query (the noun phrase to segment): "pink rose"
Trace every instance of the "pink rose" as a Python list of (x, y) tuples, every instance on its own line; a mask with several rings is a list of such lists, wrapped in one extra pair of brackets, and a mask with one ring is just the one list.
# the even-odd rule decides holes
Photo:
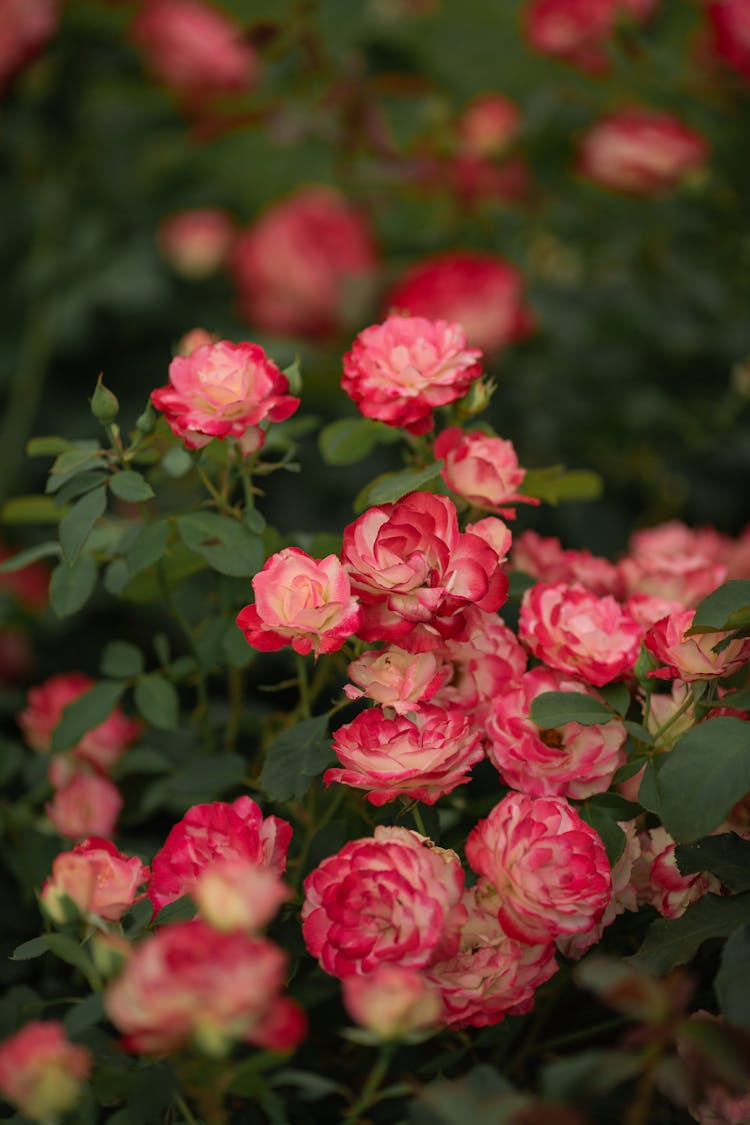
[(233, 221), (227, 212), (220, 208), (211, 207), (180, 211), (169, 216), (160, 223), (157, 233), (157, 244), (162, 255), (179, 274), (189, 279), (202, 279), (215, 273), (225, 260), (235, 236)]
[(518, 105), (507, 97), (496, 92), (487, 92), (474, 97), (461, 114), (458, 124), (459, 146), (462, 152), (475, 156), (491, 156), (503, 152), (516, 135), (520, 126), (521, 114)]
[(232, 803), (216, 802), (193, 806), (170, 831), (164, 844), (152, 861), (152, 875), (148, 893), (156, 911), (187, 893), (191, 893), (201, 872), (216, 860), (244, 860), (268, 869), (281, 876), (286, 868), (286, 855), (293, 832), (289, 823), (274, 816), (264, 818), (259, 807), (250, 797), (242, 796)]
[(439, 988), (444, 1005), (443, 1022), (454, 1028), (471, 1026), (482, 1027), (498, 1023), (507, 1015), (523, 1014), (531, 1009), (535, 990), (558, 970), (554, 945), (549, 941), (531, 944), (513, 939), (502, 928), (497, 918), (498, 896), (493, 887), (482, 880), (463, 894), (468, 917), (461, 928), (460, 947), (452, 957), (432, 965), (426, 972), (427, 980)]
[(459, 928), (467, 912), (460, 902), (464, 885), (463, 869), (455, 852), (435, 846), (430, 840), (406, 828), (377, 826), (373, 837), (349, 841), (338, 853), (325, 859), (305, 880), (305, 900), (302, 911), (304, 939), (311, 954), (318, 958), (324, 970), (339, 978), (371, 972), (383, 962), (418, 970), (453, 954), (458, 946)]
[(143, 895), (137, 895), (137, 890), (149, 877), (149, 869), (136, 857), (124, 856), (108, 839), (91, 837), (78, 844), (72, 851), (57, 854), (53, 862), (51, 875), (42, 886), (40, 898), (46, 912), (55, 922), (65, 922), (65, 913), (61, 900), (66, 896), (72, 900), (82, 915), (94, 915), (111, 922), (119, 921), (122, 916)]
[[(45, 608), (49, 600), (49, 591), (50, 571), (48, 565), (40, 560), (26, 565), (12, 572), (0, 575), (0, 590), (7, 594), (26, 612), (35, 613)], [(18, 551), (0, 543), (0, 562), (5, 562), (16, 555)]]
[(644, 645), (663, 666), (648, 674), (653, 677), (668, 679), (679, 679), (687, 683), (702, 680), (732, 675), (750, 661), (750, 638), (735, 638), (715, 652), (716, 647), (732, 634), (725, 632), (700, 633), (687, 637), (695, 615), (695, 609), (676, 611), (656, 622), (644, 637)]
[(471, 504), (498, 512), (507, 518), (515, 517), (515, 510), (506, 506), (520, 502), (538, 504), (538, 500), (523, 495), (518, 492), (527, 471), (520, 467), (512, 442), (477, 431), (466, 433), (458, 427), (450, 427), (439, 434), (434, 445), (435, 456), (444, 460), (441, 476), (449, 488)]
[(360, 713), (352, 722), (339, 728), (333, 736), (333, 748), (343, 767), (326, 770), (324, 777), (326, 785), (337, 782), (367, 791), (367, 800), (378, 806), (402, 796), (432, 805), (440, 797), (467, 781), (472, 767), (484, 756), (479, 731), (467, 715), (457, 710), (447, 711), (427, 703), (409, 714), (387, 718), (379, 708), (372, 708)]
[(713, 529), (691, 530), (676, 520), (659, 526), (639, 531), (631, 537), (629, 555), (619, 561), (618, 565), (627, 595), (645, 594), (680, 603), (686, 607), (695, 606), (725, 580), (727, 573), (726, 557), (731, 541), (725, 543)]
[(503, 565), (507, 562), (512, 543), (512, 533), (506, 523), (501, 519), (495, 516), (487, 516), (475, 522), (466, 524), (466, 531), (484, 540), (497, 554), (499, 562)]
[(240, 932), (220, 933), (199, 920), (162, 927), (137, 945), (121, 973), (105, 991), (104, 1002), (108, 1018), (124, 1034), (126, 1047), (137, 1053), (155, 1055), (178, 1051), (192, 1043), (210, 1055), (226, 1054), (235, 1039), (276, 1050), (291, 1050), (297, 1045), (305, 1033), (305, 1017), (295, 1003), (280, 994), (286, 977), (287, 959), (281, 949), (266, 939), (249, 937)]
[(31, 1021), (0, 1044), (0, 1093), (26, 1117), (38, 1122), (48, 1122), (71, 1110), (77, 1102), (82, 1084), (89, 1075), (93, 1061), (89, 1049), (68, 1042), (62, 1022), (52, 1021)]
[(564, 549), (558, 537), (542, 537), (532, 530), (526, 530), (514, 539), (511, 561), (513, 567), (545, 583), (579, 584), (599, 596), (611, 595), (618, 598), (621, 592), (622, 583), (617, 568), (606, 559), (593, 555), (587, 550)]
[(432, 321), (443, 321), (460, 324), (469, 345), (482, 351), (493, 352), (527, 335), (532, 327), (532, 318), (523, 303), (523, 277), (517, 269), (499, 256), (474, 252), (457, 252), (453, 251), (430, 257), (411, 266), (403, 277), (388, 291), (384, 303), (387, 309)]
[(639, 195), (653, 195), (675, 188), (685, 176), (703, 166), (708, 155), (707, 144), (701, 135), (670, 114), (635, 108), (616, 112), (602, 119), (591, 127), (582, 139), (579, 152), (579, 170), (582, 175), (604, 187)]
[(204, 920), (217, 930), (228, 931), (240, 929), (251, 932), (262, 930), (276, 914), (283, 903), (292, 897), (292, 892), (275, 871), (244, 859), (224, 859), (218, 858), (199, 871), (193, 888), (192, 895)]
[(133, 39), (144, 55), (148, 67), (158, 79), (182, 97), (197, 103), (221, 94), (242, 92), (256, 83), (258, 75), (258, 60), (254, 49), (246, 39), (240, 26), (215, 7), (196, 0), (149, 0), (136, 15), (131, 31)]
[(529, 0), (524, 13), (524, 27), (528, 40), (536, 50), (559, 58), (585, 71), (596, 74), (609, 69), (607, 46), (614, 34), (618, 20), (624, 16), (639, 22), (649, 18), (659, 0)]
[(314, 650), (316, 655), (339, 650), (358, 629), (361, 622), (361, 608), (357, 599), (352, 593), (349, 577), (336, 556), (330, 555), (322, 560), (313, 559), (300, 549), (291, 546), (272, 556), (252, 581), (256, 604), (243, 607), (237, 618), (237, 624), (244, 633), (249, 644), (262, 651), (274, 651), (289, 644), (301, 655)]
[(527, 656), (512, 630), (495, 614), (486, 613), (471, 607), (463, 613), (465, 628), (459, 636), (446, 639), (435, 655), (451, 662), (454, 674), (432, 700), (445, 708), (457, 707), (468, 712), (479, 729), (486, 737), (486, 716), (495, 700), (520, 678), (526, 668)]
[(263, 434), (257, 428), (262, 421), (284, 421), (299, 407), (299, 399), (288, 395), (289, 382), (258, 344), (221, 342), (199, 347), (186, 356), (176, 356), (169, 368), (169, 384), (152, 392), (151, 398), (154, 405), (164, 413), (171, 430), (191, 449), (203, 448), (213, 437), (243, 439), (249, 429), (257, 435), (256, 449), (263, 443)]
[(709, 892), (718, 893), (721, 887), (720, 881), (712, 874), (705, 872), (684, 876), (680, 873), (675, 856), (676, 843), (662, 826), (640, 834), (641, 853), (634, 867), (633, 878), (638, 891), (639, 902), (654, 906), (665, 918), (676, 918), (681, 916), (690, 904)]
[(609, 863), (601, 839), (578, 815), (567, 801), (558, 797), (535, 798), (522, 793), (510, 793), (470, 833), (466, 846), (467, 859), (474, 870), (488, 880), (498, 891), (498, 921), (511, 938), (532, 944), (547, 943), (562, 935), (583, 932), (600, 920), (610, 899), (612, 887)]
[(627, 675), (631, 672), (639, 652), (641, 640), (641, 629), (631, 616), (610, 596), (599, 598), (580, 585), (549, 584), (538, 583), (524, 593), (520, 614), (519, 637), (536, 657), (549, 666), (581, 678), (593, 686), (602, 686)]
[(394, 503), (372, 508), (343, 530), (342, 561), (349, 574), (353, 589), (363, 603), (364, 618), (358, 634), (366, 640), (397, 640), (418, 623), (433, 625), (440, 631), (451, 632), (453, 627), (448, 619), (472, 604), (491, 613), (499, 607), (507, 595), (507, 579), (500, 569), (497, 553), (479, 536), (459, 532), (455, 507), (448, 498), (416, 491)]
[(108, 838), (113, 834), (116, 822), (123, 805), (123, 798), (118, 788), (107, 778), (82, 772), (77, 772), (58, 789), (51, 801), (45, 805), (46, 814), (59, 834), (69, 839), (81, 839), (92, 836)]
[(530, 718), (531, 703), (540, 694), (551, 691), (576, 692), (596, 697), (596, 693), (579, 681), (540, 666), (524, 674), (517, 688), (510, 688), (497, 698), (485, 722), (489, 738), (487, 753), (508, 786), (538, 797), (553, 795), (582, 800), (608, 789), (615, 772), (627, 760), (624, 748), (626, 729), (616, 720), (602, 725), (583, 725), (571, 721), (553, 729), (540, 729)]
[(424, 434), (433, 428), (433, 408), (451, 403), (462, 397), (481, 374), (480, 350), (466, 347), (464, 332), (460, 324), (414, 316), (391, 315), (381, 324), (371, 326), (360, 332), (343, 361), (342, 387), (365, 417), (402, 427), (413, 434)]
[[(81, 673), (72, 672), (56, 675), (29, 691), (26, 708), (16, 716), (27, 745), (41, 753), (48, 753), (51, 747), (52, 737), (66, 707), (77, 700), (95, 685), (95, 680)], [(115, 764), (141, 733), (141, 725), (138, 721), (127, 718), (118, 705), (107, 719), (84, 734), (70, 754), (78, 760), (86, 762), (98, 770), (106, 772)]]
[[(426, 169), (425, 182), (432, 187), (437, 175), (451, 187), (461, 205), (471, 207), (487, 200), (501, 200), (509, 204), (523, 203), (531, 198), (533, 187), (529, 166), (524, 156), (511, 153), (499, 158), (482, 157), (460, 151), (441, 167)], [(489, 326), (498, 322), (485, 304), (483, 317), (476, 316), (476, 326), (468, 326), (472, 334), (477, 330), (481, 333), (483, 325), (488, 333), (487, 339), (498, 336)], [(521, 338), (533, 330), (535, 323), (533, 316), (522, 311), (523, 320), (517, 324), (517, 338)], [(486, 345), (491, 350), (503, 346), (504, 342)], [(479, 346), (481, 335), (469, 341)]]
[(353, 1020), (385, 1042), (401, 1039), (413, 1032), (433, 1027), (439, 1022), (442, 1010), (442, 1003), (439, 993), (420, 972), (396, 964), (382, 963), (367, 975), (350, 975), (343, 979), (342, 990), (344, 1006)]
[(352, 288), (373, 273), (376, 257), (372, 235), (364, 215), (334, 190), (319, 185), (300, 189), (286, 199), (273, 204), (236, 241), (232, 257), (232, 270), (238, 293), (240, 312), (249, 323), (266, 332), (315, 338), (331, 336), (347, 320), (346, 307)]
[(750, 0), (710, 0), (707, 12), (713, 38), (713, 48), (717, 56), (746, 79), (750, 80), (750, 35), (748, 31), (750, 24)]
[(58, 0), (3, 0), (0, 16), (2, 31), (0, 38), (0, 92), (11, 77), (41, 50), (54, 33), (58, 23)]
[(417, 704), (429, 701), (450, 673), (449, 666), (440, 662), (433, 652), (413, 654), (395, 646), (391, 646), (381, 651), (367, 651), (348, 666), (348, 676), (358, 687), (348, 684), (343, 687), (348, 699), (355, 700), (366, 696), (383, 707), (391, 708), (398, 716), (414, 710)]

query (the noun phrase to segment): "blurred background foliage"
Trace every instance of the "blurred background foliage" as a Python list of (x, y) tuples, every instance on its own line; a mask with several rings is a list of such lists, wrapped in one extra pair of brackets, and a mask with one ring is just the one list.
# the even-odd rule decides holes
[[(36, 57), (8, 79), (0, 106), (3, 301), (0, 307), (0, 366), (5, 399), (0, 461), (4, 496), (39, 488), (42, 468), (24, 461), (24, 443), (33, 432), (91, 436), (86, 400), (100, 370), (134, 421), (152, 388), (162, 384), (177, 340), (196, 324), (227, 339), (257, 339), (282, 366), (301, 355), (307, 408), (325, 421), (352, 410), (339, 388), (341, 358), (357, 331), (385, 315), (385, 293), (407, 267), (431, 254), (459, 249), (497, 253), (521, 271), (534, 331), (486, 360), (499, 385), (488, 416), (498, 433), (514, 441), (523, 466), (561, 464), (598, 470), (606, 481), (603, 500), (520, 514), (521, 522), (599, 552), (617, 553), (633, 525), (678, 517), (736, 534), (748, 519), (746, 476), (749, 463), (750, 247), (749, 85), (708, 56), (704, 3), (663, 0), (647, 25), (623, 27), (612, 45), (610, 72), (596, 76), (534, 51), (523, 34), (520, 0), (228, 0), (220, 7), (239, 22), (259, 58), (259, 78), (251, 89), (192, 106), (153, 76), (132, 33), (137, 3), (71, 0), (61, 8), (59, 27)], [(156, 233), (164, 218), (183, 208), (221, 207), (244, 229), (272, 205), (309, 183), (335, 186), (360, 209), (372, 229), (378, 267), (343, 293), (340, 329), (323, 340), (273, 336), (240, 314), (230, 272), (218, 270), (198, 280), (181, 277), (158, 251)], [(576, 173), (576, 148), (583, 131), (602, 116), (634, 102), (674, 114), (705, 137), (710, 150), (705, 167), (672, 191), (645, 196), (607, 191)], [(521, 117), (510, 158), (528, 166), (520, 189), (510, 201), (496, 190), (456, 185), (457, 122), (473, 98), (491, 91), (515, 101)], [(295, 481), (278, 485), (275, 517), (282, 526), (321, 523), (333, 531), (349, 518), (353, 473), (324, 467), (308, 435), (304, 471), (318, 475), (317, 513), (299, 504)], [(363, 482), (377, 469), (377, 455), (362, 470)], [(10, 529), (5, 538), (24, 539), (24, 530)]]

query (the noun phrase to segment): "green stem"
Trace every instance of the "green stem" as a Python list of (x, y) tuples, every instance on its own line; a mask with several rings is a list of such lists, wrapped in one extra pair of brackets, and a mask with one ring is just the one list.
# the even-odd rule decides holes
[(655, 733), (653, 737), (655, 744), (663, 735), (690, 707), (694, 705), (696, 701), (692, 692), (693, 691), (689, 691), (687, 696), (683, 703), (678, 709)]
[(420, 834), (426, 837), (428, 836), (418, 805), (415, 805), (411, 810), (414, 821)]
[(342, 1125), (358, 1125), (361, 1121), (361, 1116), (363, 1112), (377, 1101), (376, 1094), (387, 1072), (393, 1054), (394, 1044), (386, 1044), (381, 1047), (379, 1056), (372, 1068), (366, 1080), (359, 1097), (352, 1105), (347, 1114), (342, 1120)]
[(225, 514), (236, 518), (236, 513), (223, 495), (219, 491), (206, 473), (196, 461), (195, 468), (200, 480), (213, 499), (218, 509)]
[(184, 1098), (179, 1094), (175, 1094), (174, 1099), (174, 1103), (179, 1110), (183, 1117), (185, 1125), (198, 1125), (198, 1121), (193, 1114)]
[(295, 652), (295, 662), (297, 674), (297, 682), (299, 694), (299, 711), (302, 718), (307, 719), (312, 718), (310, 688), (306, 661), (304, 657)]

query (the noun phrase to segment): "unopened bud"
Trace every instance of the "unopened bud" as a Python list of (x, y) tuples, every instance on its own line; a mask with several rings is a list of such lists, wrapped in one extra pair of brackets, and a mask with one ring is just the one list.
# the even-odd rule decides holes
[(137, 431), (142, 434), (146, 435), (152, 432), (156, 423), (156, 414), (150, 402), (149, 402), (144, 410), (137, 419), (135, 425)]
[(90, 403), (92, 413), (99, 422), (106, 426), (110, 425), (115, 419), (119, 411), (119, 403), (117, 397), (102, 383), (102, 375), (100, 374), (93, 394)]
[(475, 416), (485, 410), (495, 390), (495, 384), (493, 380), (480, 378), (472, 384), (467, 394), (462, 398), (458, 404), (459, 413), (465, 417)]

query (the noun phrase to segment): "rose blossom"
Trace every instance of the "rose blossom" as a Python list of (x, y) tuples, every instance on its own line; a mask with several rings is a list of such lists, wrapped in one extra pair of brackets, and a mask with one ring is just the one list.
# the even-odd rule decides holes
[(338, 853), (323, 860), (304, 880), (305, 900), (302, 910), (303, 935), (311, 956), (317, 957), (324, 970), (339, 978), (371, 972), (383, 963), (395, 963), (406, 968), (420, 969), (453, 954), (458, 946), (459, 928), (467, 912), (460, 901), (465, 881), (457, 853), (434, 845), (432, 841), (406, 828), (377, 826), (373, 836), (348, 842)]
[(215, 860), (245, 860), (281, 875), (286, 868), (286, 856), (292, 833), (289, 823), (274, 816), (264, 818), (258, 805), (249, 797), (243, 796), (232, 803), (218, 802), (194, 805), (170, 831), (164, 844), (152, 861), (152, 875), (148, 893), (156, 911), (186, 893), (191, 893), (201, 872)]
[(640, 833), (641, 854), (634, 867), (633, 877), (640, 902), (654, 906), (665, 918), (676, 918), (681, 916), (690, 904), (708, 892), (717, 893), (721, 886), (720, 881), (713, 875), (707, 872), (700, 872), (686, 876), (680, 873), (675, 856), (676, 843), (662, 826)]
[(750, 24), (750, 0), (710, 0), (707, 12), (713, 36), (713, 47), (717, 56), (746, 79), (750, 81), (750, 35), (748, 31)]
[(58, 22), (58, 0), (3, 0), (0, 4), (0, 23), (2, 30), (0, 37), (0, 92), (11, 77), (41, 50), (54, 33)]
[(615, 112), (594, 124), (582, 138), (579, 153), (579, 170), (583, 176), (605, 187), (638, 195), (652, 195), (674, 188), (685, 176), (701, 167), (707, 158), (707, 146), (703, 136), (670, 114), (635, 108)]
[(471, 347), (493, 352), (528, 334), (533, 321), (523, 303), (523, 277), (517, 269), (499, 256), (469, 251), (454, 251), (434, 256), (413, 264), (402, 278), (387, 293), (384, 303), (387, 309), (417, 317), (460, 324)]
[(287, 958), (281, 949), (266, 939), (249, 937), (240, 932), (220, 933), (199, 920), (164, 926), (137, 945), (118, 977), (108, 987), (103, 998), (108, 1019), (124, 1034), (126, 1047), (135, 1052), (154, 1055), (178, 1051), (193, 1042), (208, 1054), (221, 1055), (227, 1052), (233, 1040), (239, 1039), (272, 1050), (293, 1050), (305, 1033), (304, 1013), (290, 1000), (280, 994), (286, 976)]
[(273, 918), (281, 905), (292, 897), (291, 889), (282, 882), (276, 872), (243, 858), (237, 859), (218, 859), (211, 862), (199, 872), (192, 891), (192, 895), (204, 920), (217, 930), (228, 931), (240, 929), (252, 932), (262, 930)]
[(453, 664), (453, 676), (434, 697), (433, 702), (443, 707), (457, 707), (468, 712), (483, 735), (486, 736), (486, 715), (494, 700), (522, 675), (527, 666), (527, 656), (512, 630), (496, 615), (470, 607), (463, 614), (465, 627), (460, 636), (446, 639), (435, 654)]
[(402, 427), (413, 434), (424, 434), (433, 428), (433, 408), (451, 403), (462, 397), (481, 374), (480, 350), (466, 347), (464, 332), (460, 324), (414, 316), (391, 315), (382, 323), (365, 328), (356, 338), (351, 349), (344, 357), (342, 387), (365, 417)]
[(288, 380), (258, 344), (222, 342), (198, 347), (187, 356), (175, 356), (169, 367), (169, 384), (153, 391), (151, 397), (153, 404), (164, 413), (171, 430), (191, 449), (203, 448), (213, 437), (246, 439), (250, 431), (252, 449), (261, 448), (264, 438), (258, 424), (264, 421), (280, 422), (286, 419), (299, 407), (299, 399), (288, 395)]
[(607, 790), (617, 769), (624, 763), (626, 731), (621, 722), (613, 720), (603, 724), (584, 725), (571, 721), (552, 729), (540, 729), (530, 718), (531, 703), (538, 695), (551, 691), (574, 692), (597, 697), (586, 685), (563, 674), (543, 667), (538, 667), (523, 675), (518, 687), (509, 689), (497, 698), (487, 717), (488, 755), (508, 785), (534, 796), (555, 795), (582, 800)]
[(510, 793), (471, 831), (466, 844), (466, 854), (471, 867), (498, 890), (498, 921), (511, 938), (532, 944), (549, 942), (562, 935), (583, 932), (600, 920), (611, 897), (610, 867), (601, 838), (578, 815), (567, 801), (558, 797), (535, 798), (523, 793)]
[(529, 0), (524, 13), (524, 29), (530, 44), (539, 51), (559, 58), (590, 73), (601, 73), (608, 69), (609, 63), (606, 48), (615, 31), (617, 20), (623, 16), (641, 22), (648, 18), (657, 5), (658, 0)]
[(564, 549), (558, 537), (542, 537), (532, 530), (526, 530), (514, 539), (511, 561), (513, 567), (545, 583), (551, 584), (560, 582), (568, 584), (578, 583), (599, 596), (611, 595), (618, 598), (621, 592), (622, 584), (617, 568), (606, 559), (592, 554), (587, 550)]
[(509, 527), (503, 520), (496, 516), (487, 516), (473, 523), (466, 523), (466, 532), (481, 538), (495, 551), (500, 564), (505, 564), (508, 560), (513, 538)]
[(467, 715), (457, 710), (447, 711), (426, 703), (409, 714), (389, 718), (377, 707), (360, 713), (352, 722), (339, 728), (333, 736), (333, 749), (344, 768), (328, 769), (323, 776), (326, 785), (337, 782), (367, 791), (367, 799), (377, 807), (402, 795), (432, 806), (439, 797), (468, 781), (471, 767), (484, 757), (480, 734)]
[(395, 964), (383, 963), (366, 975), (350, 975), (342, 981), (342, 994), (344, 1006), (353, 1020), (385, 1042), (401, 1039), (413, 1032), (433, 1027), (439, 1022), (442, 1006), (440, 995), (421, 972)]
[(113, 834), (115, 825), (123, 804), (123, 799), (118, 787), (105, 777), (77, 772), (58, 789), (51, 801), (45, 805), (46, 814), (59, 834), (69, 839), (80, 839), (93, 836), (108, 838)]
[(235, 234), (233, 221), (227, 212), (217, 206), (185, 210), (171, 214), (160, 223), (157, 233), (157, 244), (162, 255), (179, 274), (189, 279), (202, 279), (214, 273), (225, 260)]
[(686, 607), (693, 607), (721, 584), (727, 576), (727, 565), (722, 556), (726, 555), (728, 546), (712, 529), (705, 528), (693, 531), (677, 520), (659, 526), (638, 531), (630, 539), (628, 555), (619, 561), (618, 565), (627, 595), (645, 594), (680, 603)]
[(687, 683), (731, 675), (750, 661), (750, 638), (734, 638), (718, 651), (714, 651), (731, 633), (718, 631), (687, 636), (695, 615), (694, 609), (676, 611), (656, 622), (646, 634), (644, 640), (646, 647), (663, 667), (649, 673), (653, 677), (668, 679), (679, 679)]
[(46, 912), (55, 922), (65, 922), (65, 913), (61, 900), (65, 897), (72, 899), (81, 915), (95, 915), (109, 921), (117, 921), (141, 896), (136, 893), (139, 886), (148, 880), (150, 871), (137, 857), (128, 857), (122, 853), (106, 838), (89, 837), (70, 851), (58, 854), (53, 862), (51, 875), (42, 886), (40, 898)]
[[(46, 753), (50, 751), (54, 731), (61, 719), (64, 709), (95, 686), (95, 680), (81, 673), (74, 672), (56, 675), (29, 691), (26, 708), (16, 717), (26, 743), (37, 752)], [(120, 707), (116, 706), (104, 721), (85, 733), (71, 752), (76, 759), (87, 762), (99, 771), (107, 771), (115, 764), (141, 732), (141, 725), (138, 721), (127, 718)]]
[(135, 43), (143, 51), (147, 65), (157, 78), (183, 97), (200, 101), (220, 94), (239, 92), (247, 89), (257, 81), (258, 62), (255, 50), (244, 38), (242, 28), (225, 14), (212, 5), (195, 0), (148, 0), (136, 15), (131, 31)]
[(31, 1021), (0, 1044), (0, 1092), (26, 1117), (36, 1121), (49, 1122), (72, 1109), (78, 1099), (82, 1082), (89, 1076), (93, 1061), (89, 1049), (68, 1042), (63, 1024), (58, 1021)]
[[(43, 561), (35, 561), (8, 573), (0, 574), (0, 591), (7, 593), (24, 610), (30, 613), (38, 612), (47, 606), (49, 599), (50, 569)], [(4, 563), (14, 557), (18, 551), (0, 543), (0, 563)]]
[(506, 506), (519, 502), (538, 504), (538, 500), (518, 493), (527, 471), (520, 467), (512, 442), (479, 431), (465, 432), (458, 427), (450, 427), (440, 433), (434, 444), (435, 457), (444, 460), (441, 476), (449, 488), (473, 505), (498, 512), (507, 518), (515, 517), (515, 510)]
[(449, 666), (440, 662), (434, 653), (428, 652), (413, 654), (395, 646), (391, 646), (381, 651), (368, 650), (348, 666), (348, 675), (358, 687), (348, 684), (344, 686), (344, 692), (351, 701), (366, 696), (382, 706), (393, 709), (399, 716), (414, 710), (416, 705), (430, 700), (450, 673)]
[(232, 256), (232, 271), (237, 288), (241, 315), (253, 325), (266, 332), (315, 338), (331, 336), (345, 320), (346, 304), (353, 283), (368, 277), (374, 270), (376, 255), (372, 235), (365, 216), (336, 191), (318, 185), (301, 188), (289, 197), (270, 206), (236, 241)]
[(610, 596), (599, 598), (580, 585), (548, 584), (538, 583), (524, 593), (520, 614), (519, 637), (537, 658), (554, 668), (580, 677), (593, 686), (602, 686), (631, 673), (640, 648), (641, 630), (631, 616)]
[(290, 644), (296, 652), (304, 655), (314, 650), (316, 655), (336, 651), (357, 631), (361, 622), (361, 607), (352, 592), (349, 577), (336, 556), (330, 555), (321, 560), (314, 559), (298, 548), (289, 547), (272, 556), (252, 581), (256, 604), (245, 606), (238, 614), (237, 623), (250, 645), (262, 651), (274, 651)]
[(463, 897), (468, 916), (461, 928), (459, 949), (452, 957), (437, 963), (426, 970), (426, 979), (439, 988), (444, 1005), (443, 1022), (454, 1028), (471, 1026), (482, 1027), (498, 1023), (507, 1015), (523, 1014), (531, 1009), (535, 990), (558, 970), (554, 945), (549, 941), (533, 944), (518, 941), (508, 936), (497, 920), (498, 896), (494, 888), (481, 879), (476, 885), (466, 890)]
[(415, 491), (394, 503), (371, 508), (343, 531), (342, 560), (351, 580), (353, 589), (363, 603), (364, 618), (358, 634), (365, 640), (397, 640), (418, 623), (433, 625), (440, 631), (449, 633), (454, 629), (449, 619), (472, 604), (489, 612), (499, 609), (507, 594), (507, 579), (500, 569), (497, 553), (479, 536), (459, 532), (455, 506), (448, 498)]
[(518, 133), (521, 116), (518, 106), (510, 98), (495, 92), (487, 92), (476, 96), (471, 100), (462, 113), (458, 123), (459, 146), (462, 152), (476, 156), (491, 156), (502, 152)]

